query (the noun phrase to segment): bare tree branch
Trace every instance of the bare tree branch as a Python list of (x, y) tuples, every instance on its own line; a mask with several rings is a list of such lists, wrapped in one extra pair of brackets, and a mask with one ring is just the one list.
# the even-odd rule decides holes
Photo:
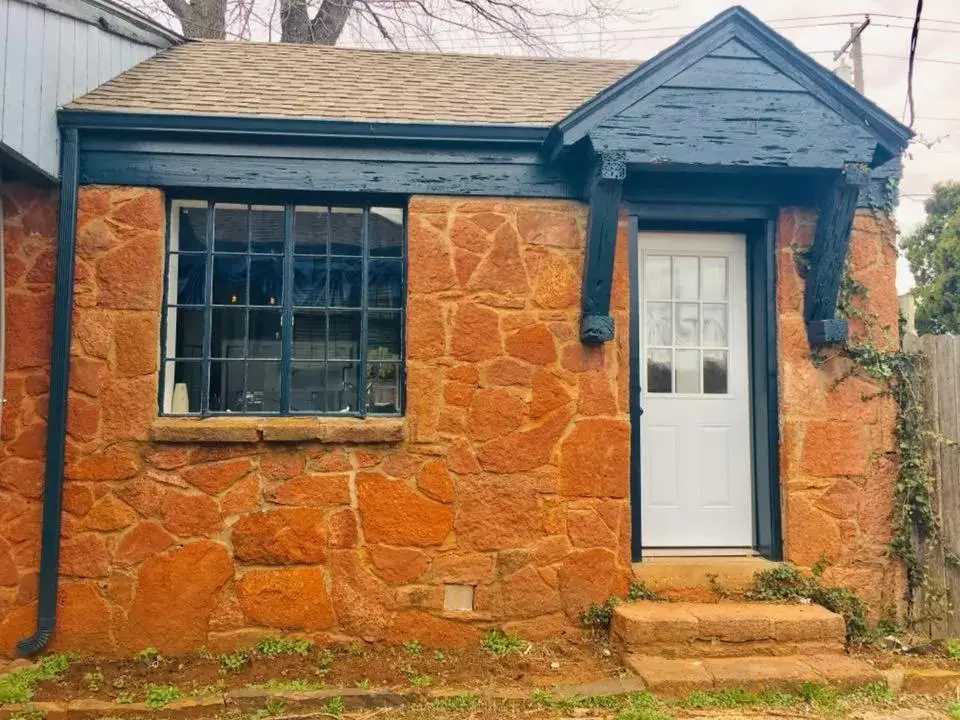
[(479, 51), (521, 52), (550, 55), (559, 53), (559, 46), (575, 41), (557, 41), (557, 36), (599, 36), (589, 42), (595, 47), (601, 43), (604, 24), (611, 20), (652, 14), (644, 11), (623, 11), (621, 4), (632, 4), (632, 0), (124, 0), (161, 21), (178, 21), (184, 34), (190, 37), (223, 39), (227, 37), (274, 40), (279, 34), (280, 41), (332, 45), (344, 40), (355, 45), (404, 49), (458, 50), (475, 48)]

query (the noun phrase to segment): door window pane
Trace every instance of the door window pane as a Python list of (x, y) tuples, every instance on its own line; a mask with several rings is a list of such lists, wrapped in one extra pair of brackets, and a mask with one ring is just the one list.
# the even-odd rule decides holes
[(700, 352), (696, 350), (676, 350), (676, 366), (675, 381), (677, 393), (692, 394), (700, 392)]
[(283, 262), (281, 257), (255, 257), (250, 258), (250, 305), (275, 306), (282, 304)]
[(700, 336), (699, 333), (699, 305), (695, 303), (677, 303), (674, 305), (676, 313), (676, 344), (679, 346), (694, 347), (699, 345)]
[(656, 349), (648, 351), (647, 356), (647, 392), (654, 393), (671, 393), (672, 387), (671, 350)]
[(673, 298), (679, 300), (697, 300), (699, 296), (699, 258), (686, 256), (676, 256), (672, 258)]
[(165, 365), (166, 377), (170, 379), (170, 395), (167, 400), (169, 411), (178, 414), (199, 413), (201, 404), (202, 366), (201, 361), (167, 361)]
[(727, 297), (727, 259), (704, 257), (701, 261), (701, 296), (704, 301), (725, 301)]
[(204, 336), (204, 310), (188, 308), (168, 308), (168, 324), (175, 324), (175, 356), (183, 358), (202, 357)]
[(244, 400), (244, 360), (223, 361), (214, 359), (210, 364), (209, 391), (208, 400), (211, 412), (243, 412)]
[(646, 308), (647, 345), (654, 346), (672, 345), (672, 322), (671, 313), (672, 307), (670, 303), (648, 302)]
[(331, 312), (328, 317), (329, 329), (328, 359), (335, 360), (352, 360), (359, 359), (361, 327), (361, 314), (357, 312)]
[(726, 347), (728, 343), (727, 310), (727, 304), (703, 304), (703, 347)]
[(647, 255), (645, 261), (644, 284), (644, 295), (649, 299), (671, 299), (671, 264), (669, 256)]
[(356, 412), (359, 406), (360, 389), (359, 384), (359, 364), (355, 362), (328, 362), (326, 378), (327, 411), (331, 413), (345, 413)]
[(728, 382), (727, 351), (704, 351), (703, 356), (704, 366), (703, 370), (704, 394), (726, 394), (728, 390)]

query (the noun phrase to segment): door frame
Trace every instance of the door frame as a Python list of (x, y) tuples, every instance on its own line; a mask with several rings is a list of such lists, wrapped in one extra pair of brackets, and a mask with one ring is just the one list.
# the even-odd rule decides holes
[(628, 220), (628, 251), (630, 292), (629, 323), (630, 412), (631, 430), (630, 442), (631, 550), (633, 563), (642, 561), (642, 471), (641, 422), (643, 398), (639, 340), (640, 324), (639, 301), (639, 232), (732, 232), (746, 236), (748, 337), (753, 516), (753, 549), (768, 559), (779, 561), (783, 555), (779, 451), (776, 289), (776, 264), (775, 253), (777, 209), (765, 206), (691, 205), (625, 203)]

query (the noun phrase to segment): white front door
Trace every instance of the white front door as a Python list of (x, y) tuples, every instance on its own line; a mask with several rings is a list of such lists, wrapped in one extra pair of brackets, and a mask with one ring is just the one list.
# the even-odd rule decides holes
[(746, 238), (739, 234), (706, 234), (639, 233), (639, 281), (642, 402), (641, 468), (642, 538), (644, 548), (750, 548), (753, 543), (750, 419), (747, 317)]

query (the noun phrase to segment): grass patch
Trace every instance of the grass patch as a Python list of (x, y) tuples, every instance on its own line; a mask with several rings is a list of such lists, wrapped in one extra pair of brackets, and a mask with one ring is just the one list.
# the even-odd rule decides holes
[(326, 689), (326, 684), (322, 681), (317, 681), (305, 678), (283, 680), (275, 678), (271, 678), (268, 682), (247, 686), (252, 688), (283, 692), (303, 692), (321, 690)]
[(401, 643), (403, 649), (409, 656), (420, 657), (423, 653), (423, 646), (418, 640), (412, 640)]
[(951, 720), (960, 720), (960, 702), (954, 702), (949, 704), (946, 711)]
[(960, 659), (960, 639), (952, 638), (944, 640), (944, 647), (947, 658), (955, 660)]
[(156, 667), (162, 662), (164, 658), (156, 648), (152, 647), (148, 647), (135, 654), (133, 659), (137, 662), (149, 666)]
[(149, 685), (146, 690), (145, 705), (152, 710), (161, 710), (170, 703), (179, 700), (183, 697), (182, 691), (175, 686), (169, 685)]
[(273, 657), (290, 655), (307, 656), (314, 646), (314, 643), (310, 640), (299, 638), (288, 638), (268, 637), (260, 640), (256, 646), (256, 651), (260, 654), (269, 657)]
[(217, 658), (222, 670), (226, 672), (239, 672), (248, 664), (249, 660), (250, 651), (245, 649), (239, 649), (231, 653), (221, 654)]
[(33, 698), (34, 688), (37, 683), (56, 678), (62, 674), (70, 665), (73, 659), (71, 655), (63, 653), (54, 653), (41, 658), (36, 667), (22, 668), (0, 676), (0, 705), (5, 704), (29, 702)]
[(625, 704), (616, 715), (616, 720), (672, 720), (673, 715), (668, 712), (663, 702), (659, 700), (647, 691), (641, 691), (630, 695), (627, 699)]
[(499, 658), (515, 652), (519, 652), (527, 647), (527, 643), (518, 636), (505, 633), (501, 630), (497, 629), (491, 629), (481, 638), (481, 647)]
[(340, 718), (345, 712), (345, 706), (341, 697), (334, 697), (329, 700), (324, 707), (324, 711), (329, 714)]
[(410, 677), (410, 683), (412, 687), (419, 689), (427, 688), (433, 684), (433, 678), (428, 675), (417, 674)]
[(461, 712), (472, 711), (478, 707), (480, 700), (479, 696), (474, 694), (464, 694), (438, 698), (430, 701), (429, 706), (433, 709), (451, 712)]
[(774, 707), (788, 707), (800, 704), (801, 699), (793, 694), (774, 691), (765, 691), (757, 693), (741, 688), (729, 688), (725, 690), (705, 692), (700, 691), (692, 693), (677, 703), (679, 707), (686, 709), (723, 709), (759, 706)]

